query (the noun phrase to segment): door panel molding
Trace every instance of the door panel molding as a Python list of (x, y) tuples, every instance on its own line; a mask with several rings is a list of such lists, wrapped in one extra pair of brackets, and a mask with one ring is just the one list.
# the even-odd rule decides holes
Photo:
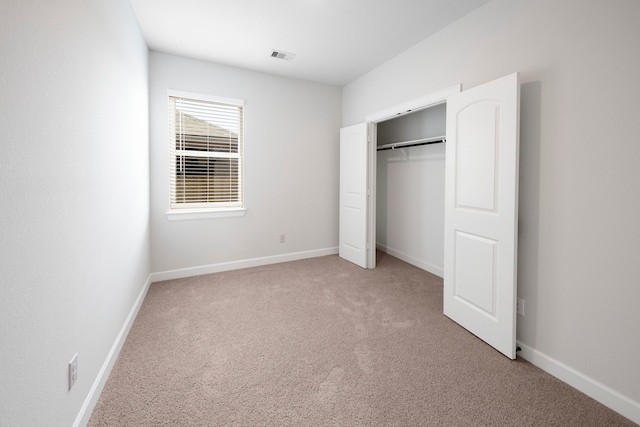
[(367, 150), (368, 128), (366, 122), (340, 129), (340, 173), (339, 196), (339, 256), (364, 268), (368, 266), (367, 258), (368, 252), (367, 237), (368, 233), (367, 229), (369, 205), (367, 180), (368, 176), (368, 154)]
[(452, 96), (447, 100), (447, 131), (445, 197), (445, 239), (444, 314), (510, 358), (515, 359), (517, 252), (519, 100), (519, 76), (515, 73)]

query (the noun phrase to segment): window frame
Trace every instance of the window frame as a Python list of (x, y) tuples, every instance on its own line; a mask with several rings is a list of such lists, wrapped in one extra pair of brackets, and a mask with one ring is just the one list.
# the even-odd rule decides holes
[[(242, 188), (241, 192), (240, 203), (234, 203), (222, 202), (218, 205), (213, 203), (201, 204), (194, 203), (193, 206), (176, 207), (172, 206), (171, 199), (171, 188), (169, 188), (168, 209), (165, 213), (167, 219), (171, 221), (196, 219), (219, 218), (244, 216), (246, 212), (244, 201), (244, 109), (245, 104), (244, 99), (230, 98), (178, 90), (168, 89), (166, 99), (166, 110), (169, 114), (169, 103), (171, 97), (184, 98), (201, 101), (237, 106), (242, 108), (242, 115), (240, 132), (242, 136), (240, 141), (239, 154), (238, 177)], [(169, 136), (169, 149), (170, 153), (169, 160), (169, 187), (171, 187), (171, 180), (175, 178), (175, 163), (171, 160), (175, 154), (171, 155), (171, 149), (175, 150), (175, 134), (171, 133), (172, 125), (170, 120), (175, 120), (167, 115), (168, 120), (167, 133)]]

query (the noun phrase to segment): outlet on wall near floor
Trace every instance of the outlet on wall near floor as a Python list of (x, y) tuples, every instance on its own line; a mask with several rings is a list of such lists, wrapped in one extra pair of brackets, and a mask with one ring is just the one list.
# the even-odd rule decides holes
[(77, 352), (69, 363), (69, 390), (72, 388), (76, 381), (78, 377), (78, 355)]
[(517, 301), (516, 310), (517, 314), (524, 317), (524, 299), (519, 297), (518, 296)]
[(280, 243), (285, 243), (286, 241), (286, 234), (280, 234)]

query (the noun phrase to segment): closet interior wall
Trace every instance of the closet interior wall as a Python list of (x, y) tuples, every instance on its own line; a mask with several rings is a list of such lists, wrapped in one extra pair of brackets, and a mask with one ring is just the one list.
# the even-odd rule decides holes
[[(424, 145), (377, 151), (376, 194), (376, 248), (442, 277), (444, 264), (444, 190), (445, 168), (445, 143)], [(435, 106), (400, 116), (377, 124), (377, 147), (387, 144), (446, 135), (446, 104), (440, 104)]]

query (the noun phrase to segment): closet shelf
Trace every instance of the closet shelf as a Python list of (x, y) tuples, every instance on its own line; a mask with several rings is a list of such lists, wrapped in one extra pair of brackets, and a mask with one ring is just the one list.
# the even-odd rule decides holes
[(418, 146), (439, 143), (446, 142), (446, 136), (438, 136), (436, 137), (424, 138), (415, 140), (392, 143), (381, 145), (377, 147), (377, 151), (387, 150), (391, 149), (407, 147)]

